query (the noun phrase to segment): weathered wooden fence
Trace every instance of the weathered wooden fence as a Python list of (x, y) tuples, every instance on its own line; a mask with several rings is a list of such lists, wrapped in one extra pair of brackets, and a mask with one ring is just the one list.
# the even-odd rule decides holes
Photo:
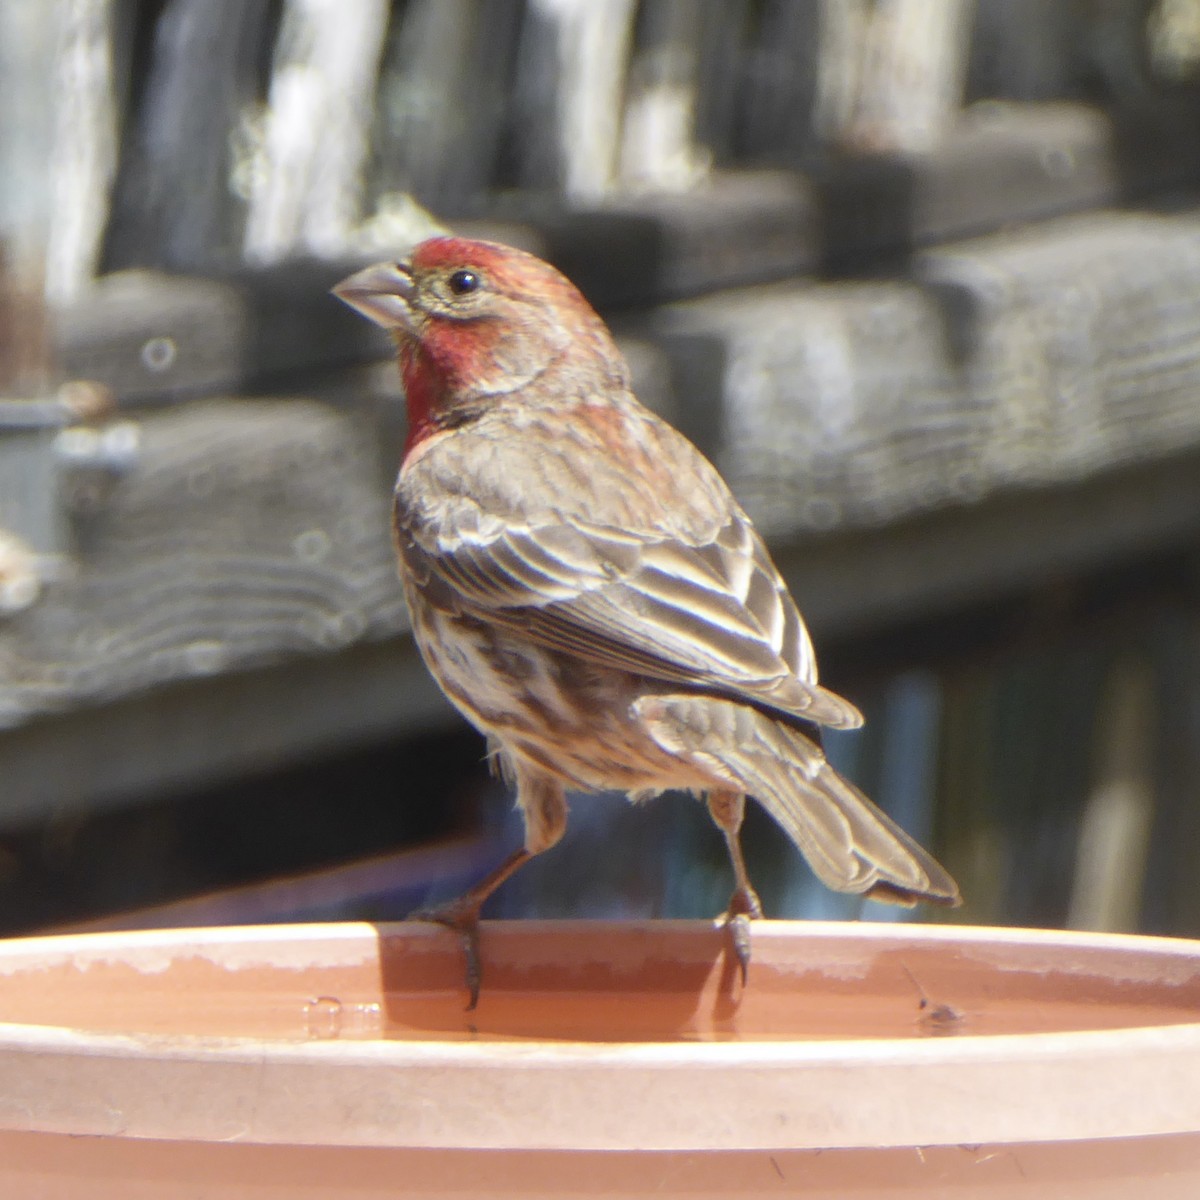
[[(102, 822), (101, 814), (449, 724), (454, 719), (414, 661), (385, 524), (400, 402), (382, 341), (325, 294), (331, 281), (443, 223), (538, 249), (571, 274), (618, 328), (643, 395), (710, 453), (769, 537), (835, 673), (874, 718), (861, 740), (833, 747), (914, 831), (929, 833), (968, 891), (967, 918), (1196, 930), (1200, 900), (1189, 865), (1199, 842), (1200, 671), (1195, 571), (1200, 502), (1200, 6), (1190, 0), (944, 0), (155, 0), (0, 0), (0, 245), (0, 575), (0, 819), (30, 880), (40, 877), (28, 834), (49, 819)], [(564, 910), (582, 873), (595, 875), (598, 907), (702, 912), (727, 890), (706, 833), (679, 805), (648, 813), (580, 806), (578, 832), (508, 902)], [(847, 911), (811, 894), (793, 858), (760, 828), (755, 851), (776, 911)], [(647, 849), (605, 865), (596, 847), (626, 835)], [(395, 781), (395, 804), (436, 803)]]

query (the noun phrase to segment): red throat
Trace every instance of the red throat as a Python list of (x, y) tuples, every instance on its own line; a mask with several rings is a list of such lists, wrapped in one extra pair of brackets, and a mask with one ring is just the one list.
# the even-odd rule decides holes
[(500, 334), (499, 324), (491, 322), (473, 322), (468, 325), (430, 319), (426, 324), (419, 341), (403, 341), (400, 348), (401, 375), (405, 388), (409, 428), (405, 449), (405, 457), (440, 428), (442, 415), (472, 390), (471, 385), (484, 379), (491, 369), (496, 342)]
[(418, 344), (410, 342), (402, 346), (400, 354), (401, 374), (405, 392), (408, 424), (403, 456), (406, 460), (420, 444), (437, 430), (435, 415), (442, 390), (436, 370)]

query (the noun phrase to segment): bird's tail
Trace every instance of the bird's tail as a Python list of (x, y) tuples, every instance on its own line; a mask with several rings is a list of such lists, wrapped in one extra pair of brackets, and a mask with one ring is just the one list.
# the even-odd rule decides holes
[(641, 698), (633, 709), (659, 747), (703, 770), (721, 785), (755, 797), (791, 837), (822, 881), (830, 888), (908, 906), (922, 900), (947, 905), (960, 904), (959, 888), (946, 871), (903, 830), (828, 764), (820, 748), (799, 730), (748, 705), (720, 698), (694, 695), (662, 695)]

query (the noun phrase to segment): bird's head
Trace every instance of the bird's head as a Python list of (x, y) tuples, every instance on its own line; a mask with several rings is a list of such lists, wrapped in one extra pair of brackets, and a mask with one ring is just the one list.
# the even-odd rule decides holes
[(379, 263), (351, 276), (332, 289), (340, 299), (390, 332), (398, 347), (409, 410), (409, 448), (439, 428), (453, 424), (503, 398), (519, 393), (551, 402), (625, 385), (625, 365), (602, 321), (571, 282), (552, 266), (521, 250), (499, 244), (454, 237), (436, 237), (420, 243), (406, 261)]

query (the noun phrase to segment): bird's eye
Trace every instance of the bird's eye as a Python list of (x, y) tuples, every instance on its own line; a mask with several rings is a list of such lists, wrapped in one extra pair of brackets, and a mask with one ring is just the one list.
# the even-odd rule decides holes
[(451, 292), (458, 297), (476, 291), (481, 283), (480, 277), (473, 271), (466, 269), (460, 269), (455, 271), (449, 276), (448, 283)]

